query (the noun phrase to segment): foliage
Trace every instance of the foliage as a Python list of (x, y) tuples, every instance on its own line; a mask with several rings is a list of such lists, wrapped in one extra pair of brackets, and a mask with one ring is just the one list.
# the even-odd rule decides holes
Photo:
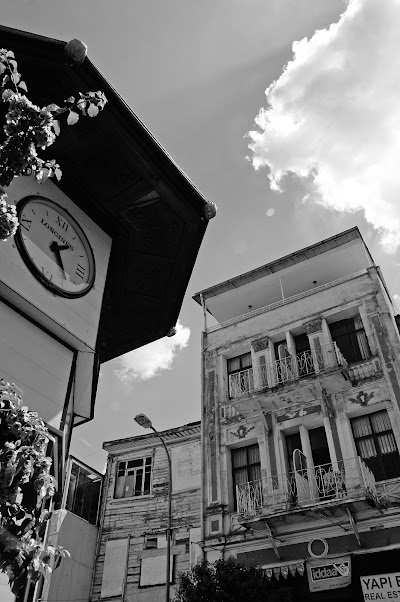
[(27, 582), (28, 576), (32, 584), (42, 575), (46, 576), (51, 572), (50, 563), (53, 556), (56, 567), (64, 554), (68, 554), (64, 549), (46, 546), (42, 542), (47, 522), (52, 515), (46, 508), (56, 489), (56, 482), (50, 471), (52, 460), (46, 456), (46, 449), (49, 442), (54, 440), (48, 431), (44, 423), (35, 412), (30, 412), (27, 407), (22, 405), (22, 398), (15, 386), (0, 380), (0, 570), (8, 575), (13, 593), (16, 594)]
[(41, 159), (38, 154), (38, 149), (44, 150), (52, 144), (60, 132), (61, 117), (65, 115), (68, 126), (78, 123), (80, 115), (94, 117), (103, 109), (107, 101), (102, 91), (81, 93), (77, 99), (72, 96), (65, 100), (65, 105), (61, 107), (54, 103), (42, 108), (33, 104), (24, 93), (27, 93), (27, 87), (18, 70), (18, 65), (13, 52), (5, 49), (0, 49), (0, 92), (1, 100), (9, 104), (4, 128), (5, 140), (0, 149), (0, 239), (4, 240), (14, 235), (19, 223), (11, 205), (7, 205), (4, 187), (9, 186), (14, 177), (33, 175), (39, 183), (54, 175), (59, 181), (62, 175), (60, 167), (54, 159)]
[(269, 589), (269, 581), (262, 570), (254, 566), (243, 565), (231, 558), (225, 560), (219, 560), (212, 564), (205, 562), (201, 562), (194, 566), (190, 572), (182, 574), (175, 597), (173, 602), (249, 602), (266, 602)]

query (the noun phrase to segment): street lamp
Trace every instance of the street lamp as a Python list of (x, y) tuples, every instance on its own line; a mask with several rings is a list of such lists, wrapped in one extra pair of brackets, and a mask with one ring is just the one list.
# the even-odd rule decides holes
[(170, 454), (164, 440), (159, 432), (154, 428), (150, 419), (145, 414), (137, 414), (134, 419), (137, 424), (146, 429), (151, 429), (160, 440), (165, 450), (167, 456), (168, 462), (169, 479), (168, 480), (168, 515), (167, 538), (167, 550), (166, 583), (166, 593), (165, 598), (166, 602), (169, 602), (170, 598), (170, 567), (171, 545), (172, 512), (172, 470)]

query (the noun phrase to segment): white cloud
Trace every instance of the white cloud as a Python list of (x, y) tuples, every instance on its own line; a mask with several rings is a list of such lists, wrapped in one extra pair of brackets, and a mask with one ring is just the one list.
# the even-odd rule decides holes
[(190, 329), (182, 326), (178, 321), (176, 328), (177, 332), (173, 337), (165, 337), (127, 354), (120, 358), (120, 368), (115, 372), (123, 381), (140, 380), (146, 380), (156, 375), (161, 371), (171, 368), (174, 359), (178, 351), (187, 346), (190, 335)]
[(272, 217), (275, 213), (275, 208), (269, 208), (266, 212), (266, 214), (268, 217)]
[(393, 252), (400, 243), (400, 71), (398, 62), (400, 21), (400, 0), (350, 0), (340, 19), (328, 29), (317, 31), (310, 40), (304, 39), (293, 44), (294, 57), (277, 80), (266, 89), (268, 108), (260, 110), (256, 120), (259, 130), (250, 132), (253, 167), (269, 166), (271, 188), (279, 191), (282, 178), (289, 173), (312, 180), (315, 189), (309, 200), (340, 211), (352, 212), (362, 209), (368, 222), (381, 232), (381, 240), (386, 251)]

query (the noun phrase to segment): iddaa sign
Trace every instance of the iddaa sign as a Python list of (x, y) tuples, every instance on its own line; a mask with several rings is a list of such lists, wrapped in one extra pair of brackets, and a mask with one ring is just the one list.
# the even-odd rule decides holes
[(307, 562), (307, 570), (309, 585), (310, 592), (318, 591), (341, 588), (350, 585), (351, 581), (351, 560), (349, 555), (332, 558), (324, 558)]
[(387, 600), (400, 600), (400, 572), (396, 573), (383, 574), (368, 576), (362, 576), (360, 577), (364, 600), (364, 601)]

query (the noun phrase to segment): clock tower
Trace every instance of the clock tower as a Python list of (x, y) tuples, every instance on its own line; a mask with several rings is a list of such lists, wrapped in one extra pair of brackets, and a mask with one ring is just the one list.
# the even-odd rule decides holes
[(215, 205), (207, 202), (88, 58), (76, 60), (65, 43), (0, 26), (2, 46), (14, 52), (33, 102), (41, 107), (56, 101), (60, 106), (65, 98), (92, 90), (102, 90), (109, 102), (96, 120), (83, 119), (72, 128), (63, 123), (61, 134), (49, 151), (63, 169), (61, 182), (37, 183), (33, 177), (16, 178), (7, 189), (8, 202), (16, 205), (20, 226), (14, 238), (0, 244), (0, 377), (23, 390), (24, 403), (47, 423), (58, 443), (54, 447), (54, 471), (62, 489), (65, 462), (73, 428), (93, 418), (100, 364), (167, 335), (175, 325), (193, 266), (209, 220), (215, 213)]

